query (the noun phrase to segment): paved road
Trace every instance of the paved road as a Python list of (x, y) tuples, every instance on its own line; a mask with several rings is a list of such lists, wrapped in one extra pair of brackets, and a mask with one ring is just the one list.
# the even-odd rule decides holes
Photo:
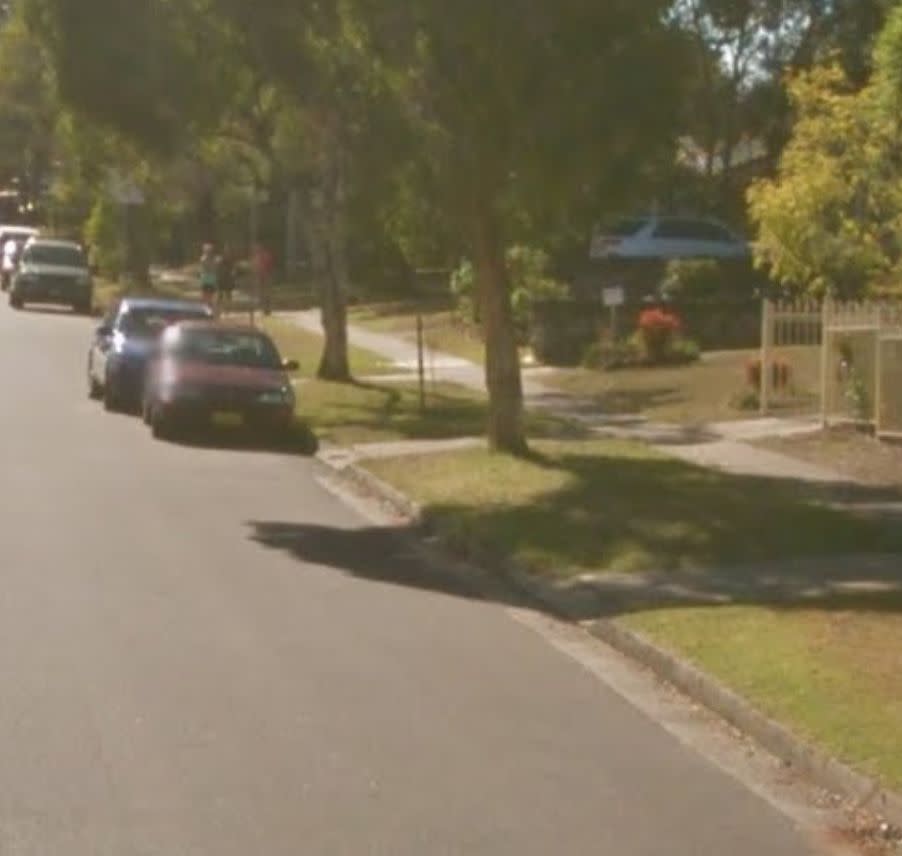
[(83, 360), (90, 323), (64, 315), (13, 312), (0, 306), (0, 698), (0, 855), (46, 856), (410, 854), (562, 854), (788, 856), (806, 852), (802, 839), (783, 815), (659, 728), (586, 670), (511, 617), (504, 607), (471, 599), (320, 488), (305, 459), (155, 444), (137, 419), (108, 416), (84, 395)]

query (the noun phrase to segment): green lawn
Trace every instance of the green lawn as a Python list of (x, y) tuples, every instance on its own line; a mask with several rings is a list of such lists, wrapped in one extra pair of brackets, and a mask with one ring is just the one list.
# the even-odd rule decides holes
[(464, 530), (507, 554), (554, 574), (568, 576), (585, 572), (691, 570), (791, 557), (902, 550), (902, 531), (897, 527), (857, 518), (818, 505), (794, 484), (724, 474), (687, 465), (639, 445), (609, 441), (538, 444), (535, 460), (519, 460), (478, 450), (406, 460), (373, 461), (369, 466), (378, 474), (419, 500), (434, 520), (452, 530)]
[[(370, 470), (423, 504), (427, 517), (452, 540), (476, 539), (485, 555), (514, 556), (537, 572), (561, 578), (588, 572), (648, 572), (674, 576), (703, 593), (725, 596), (725, 606), (694, 597), (686, 607), (663, 607), (653, 592), (619, 604), (622, 620), (664, 645), (680, 652), (806, 737), (894, 787), (902, 787), (902, 584), (891, 581), (883, 589), (841, 590), (832, 582), (870, 580), (866, 570), (832, 565), (830, 557), (865, 552), (902, 553), (902, 535), (897, 524), (824, 508), (818, 488), (701, 470), (632, 444), (609, 441), (537, 442), (535, 460), (523, 461), (478, 450), (366, 463)], [(805, 576), (794, 577), (796, 565), (784, 565), (779, 578), (789, 586), (781, 595), (767, 589), (752, 562), (812, 557)]]
[(479, 331), (475, 326), (464, 323), (448, 303), (435, 301), (425, 305), (421, 303), (401, 302), (363, 305), (353, 308), (350, 313), (350, 322), (377, 332), (399, 335), (409, 341), (416, 341), (418, 312), (423, 321), (425, 343), (430, 349), (454, 355), (481, 365), (484, 361), (484, 345)]
[[(258, 323), (261, 328), (267, 331), (276, 343), (285, 358), (298, 360), (301, 367), (300, 377), (312, 377), (317, 370), (321, 357), (323, 345), (323, 337), (305, 330), (290, 322), (272, 318), (262, 318), (258, 315)], [(378, 355), (366, 350), (350, 347), (349, 352), (352, 373), (357, 377), (365, 377), (386, 374), (402, 373), (389, 362)]]
[[(384, 384), (372, 383), (351, 385), (309, 381), (298, 385), (298, 414), (314, 431), (320, 439), (339, 444), (352, 444), (423, 439), (449, 439), (484, 436), (486, 424), (486, 404), (483, 396), (455, 384), (431, 384), (427, 387), (426, 408), (421, 412), (418, 388), (413, 384)], [(575, 430), (569, 423), (550, 416), (530, 415), (526, 424), (532, 436), (555, 436)]]
[[(561, 369), (541, 377), (542, 383), (595, 402), (602, 411), (611, 414), (641, 415), (654, 420), (695, 424), (745, 418), (757, 414), (736, 409), (736, 399), (748, 390), (745, 367), (759, 356), (756, 350), (709, 353), (698, 363), (682, 367), (640, 368), (611, 371), (580, 369)], [(814, 411), (818, 402), (820, 352), (818, 348), (786, 348), (779, 353), (793, 366), (794, 387), (785, 396), (776, 396), (772, 404), (775, 412)]]
[(137, 297), (141, 296), (197, 299), (201, 296), (197, 290), (179, 283), (157, 283), (152, 286), (142, 289), (129, 287), (122, 283), (102, 278), (98, 278), (95, 282), (94, 289), (94, 305), (95, 311), (101, 314), (105, 313), (119, 300), (127, 296)]
[(780, 609), (756, 606), (654, 610), (629, 616), (625, 621), (657, 642), (685, 656), (744, 695), (760, 709), (786, 723), (803, 736), (822, 745), (837, 756), (884, 781), (890, 787), (902, 790), (902, 597), (887, 598), (878, 610), (859, 610), (825, 607), (814, 609)]
[[(401, 302), (361, 305), (351, 309), (350, 322), (375, 332), (397, 335), (411, 342), (415, 342), (417, 338), (417, 315), (421, 317), (423, 323), (424, 341), (428, 349), (463, 358), (481, 366), (485, 361), (485, 348), (481, 331), (477, 325), (466, 322), (448, 301), (432, 301), (428, 303), (418, 302)], [(523, 348), (521, 356), (525, 357), (529, 349)]]

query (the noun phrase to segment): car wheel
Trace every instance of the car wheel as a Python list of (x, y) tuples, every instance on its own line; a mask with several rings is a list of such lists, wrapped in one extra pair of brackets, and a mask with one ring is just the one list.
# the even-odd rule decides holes
[(141, 413), (144, 424), (148, 426), (152, 426), (152, 405), (149, 399), (145, 395), (142, 399)]
[(89, 369), (88, 378), (88, 388), (89, 398), (92, 400), (100, 400), (103, 396), (103, 390)]
[(163, 408), (158, 406), (152, 408), (150, 415), (150, 424), (152, 435), (155, 439), (162, 440), (171, 440), (174, 435), (172, 421)]
[(9, 304), (12, 308), (17, 310), (22, 309), (24, 304), (22, 299), (19, 295), (18, 297), (14, 292), (10, 292), (9, 300)]
[(114, 386), (107, 377), (107, 381), (104, 385), (102, 391), (104, 408), (109, 412), (118, 412), (122, 409), (120, 397), (115, 390)]

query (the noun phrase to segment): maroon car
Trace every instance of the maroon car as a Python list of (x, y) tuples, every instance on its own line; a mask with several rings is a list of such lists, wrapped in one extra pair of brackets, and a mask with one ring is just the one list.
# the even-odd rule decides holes
[(186, 322), (169, 327), (162, 338), (159, 350), (148, 371), (143, 407), (144, 421), (151, 426), (155, 437), (164, 438), (186, 429), (211, 427), (232, 430), (243, 429), (254, 435), (271, 436), (286, 434), (294, 424), (295, 396), (289, 373), (298, 370), (297, 362), (283, 360), (271, 339), (257, 329), (214, 322)]

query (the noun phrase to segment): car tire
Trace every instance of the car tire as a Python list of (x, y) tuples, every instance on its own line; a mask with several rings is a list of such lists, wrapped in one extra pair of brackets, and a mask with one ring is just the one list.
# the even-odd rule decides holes
[(17, 295), (13, 292), (10, 292), (9, 299), (9, 304), (13, 309), (18, 310), (23, 308), (24, 303), (21, 297)]
[(145, 396), (142, 400), (141, 411), (142, 420), (145, 425), (149, 427), (152, 425), (152, 406), (150, 401)]
[(89, 369), (88, 376), (88, 390), (89, 398), (95, 401), (100, 400), (103, 396), (103, 388), (97, 381)]
[(160, 440), (167, 441), (172, 439), (174, 435), (173, 427), (171, 418), (167, 416), (162, 408), (158, 407), (153, 407), (150, 414), (150, 424), (152, 435), (155, 439)]
[(122, 411), (122, 406), (120, 397), (115, 390), (114, 385), (109, 382), (109, 378), (107, 378), (107, 382), (104, 384), (102, 392), (103, 402), (105, 410), (112, 413), (116, 413)]

